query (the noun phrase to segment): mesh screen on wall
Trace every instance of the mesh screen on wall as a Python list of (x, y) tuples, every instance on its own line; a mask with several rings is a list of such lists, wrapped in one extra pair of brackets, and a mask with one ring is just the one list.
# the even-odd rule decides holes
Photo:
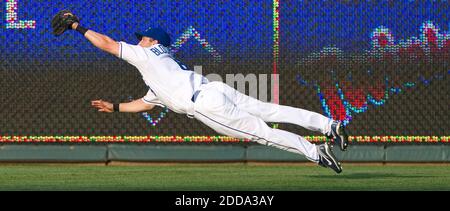
[[(143, 114), (118, 113), (110, 114), (100, 113), (90, 107), (90, 100), (103, 99), (115, 102), (124, 102), (144, 96), (148, 89), (135, 67), (97, 49), (76, 32), (70, 31), (58, 37), (51, 35), (50, 20), (57, 11), (67, 8), (79, 16), (84, 26), (107, 35), (116, 40), (138, 44), (133, 32), (144, 30), (152, 26), (161, 26), (171, 34), (173, 42), (171, 48), (175, 56), (192, 68), (200, 66), (204, 75), (217, 74), (222, 77), (254, 74), (258, 77), (267, 77), (268, 90), (258, 90), (258, 96), (265, 95), (274, 102), (314, 111), (344, 122), (352, 135), (383, 136), (389, 135), (410, 136), (447, 136), (450, 128), (449, 90), (450, 32), (449, 27), (450, 3), (446, 1), (284, 1), (273, 0), (253, 1), (232, 0), (228, 1), (194, 1), (188, 0), (158, 1), (127, 1), (107, 0), (103, 1), (7, 0), (2, 7), (3, 21), (0, 30), (0, 83), (2, 90), (0, 97), (0, 136), (79, 136), (108, 136), (179, 135), (184, 136), (215, 135), (215, 132), (195, 120), (162, 108)], [(303, 135), (321, 135), (292, 125), (280, 124), (279, 127)], [(271, 78), (272, 73), (280, 74), (278, 78)]]

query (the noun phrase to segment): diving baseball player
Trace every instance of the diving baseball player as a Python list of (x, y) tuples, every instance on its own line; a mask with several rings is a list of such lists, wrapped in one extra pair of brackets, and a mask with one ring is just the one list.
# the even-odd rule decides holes
[(63, 10), (56, 15), (52, 21), (53, 33), (59, 35), (70, 29), (78, 31), (95, 46), (128, 62), (138, 69), (149, 89), (146, 95), (140, 99), (125, 103), (115, 104), (101, 100), (94, 100), (91, 104), (101, 112), (141, 112), (151, 110), (155, 105), (166, 106), (171, 110), (195, 118), (221, 134), (237, 138), (246, 138), (258, 143), (274, 147), (306, 156), (309, 160), (322, 166), (331, 168), (339, 174), (342, 170), (341, 165), (333, 154), (332, 149), (328, 142), (320, 145), (314, 145), (301, 136), (285, 131), (269, 127), (265, 122), (278, 122), (295, 124), (314, 131), (319, 131), (328, 136), (332, 137), (342, 151), (346, 150), (348, 142), (348, 137), (342, 124), (317, 113), (297, 108), (263, 102), (243, 94), (231, 87), (221, 82), (210, 82), (203, 76), (192, 71), (185, 65), (172, 56), (169, 51), (170, 41), (169, 35), (162, 28), (151, 28), (142, 32), (135, 33), (139, 41), (138, 45), (134, 45), (123, 42), (117, 42), (109, 37), (80, 26), (78, 17), (67, 10)]

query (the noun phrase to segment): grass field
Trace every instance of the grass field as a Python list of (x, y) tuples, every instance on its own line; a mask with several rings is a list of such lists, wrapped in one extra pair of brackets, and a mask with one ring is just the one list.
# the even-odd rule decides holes
[(450, 190), (450, 165), (381, 165), (345, 164), (343, 173), (338, 175), (328, 169), (312, 165), (284, 164), (238, 164), (178, 164), (144, 165), (112, 165), (108, 166), (94, 165), (62, 164), (0, 164), (0, 190), (250, 190), (365, 190)]

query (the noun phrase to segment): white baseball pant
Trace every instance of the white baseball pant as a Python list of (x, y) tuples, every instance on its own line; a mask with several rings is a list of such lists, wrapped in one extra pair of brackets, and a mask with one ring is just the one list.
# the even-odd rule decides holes
[(314, 162), (318, 162), (319, 156), (315, 145), (309, 142), (304, 138), (293, 133), (269, 127), (265, 122), (275, 122), (295, 124), (314, 131), (319, 131), (325, 134), (330, 133), (332, 120), (320, 114), (302, 109), (263, 102), (239, 92), (233, 88), (221, 82), (212, 82), (200, 86), (200, 91), (194, 103), (194, 117), (221, 134), (237, 138), (246, 138), (261, 144), (275, 147), (287, 151), (304, 155), (306, 158)]

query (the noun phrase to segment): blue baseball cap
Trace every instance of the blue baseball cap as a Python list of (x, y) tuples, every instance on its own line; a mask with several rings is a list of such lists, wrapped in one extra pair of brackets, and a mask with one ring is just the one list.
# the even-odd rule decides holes
[(150, 28), (142, 32), (136, 32), (135, 34), (138, 39), (141, 40), (143, 36), (149, 37), (154, 39), (157, 40), (158, 40), (158, 42), (164, 46), (169, 47), (170, 45), (171, 40), (169, 34), (159, 27), (154, 27), (156, 28)]

